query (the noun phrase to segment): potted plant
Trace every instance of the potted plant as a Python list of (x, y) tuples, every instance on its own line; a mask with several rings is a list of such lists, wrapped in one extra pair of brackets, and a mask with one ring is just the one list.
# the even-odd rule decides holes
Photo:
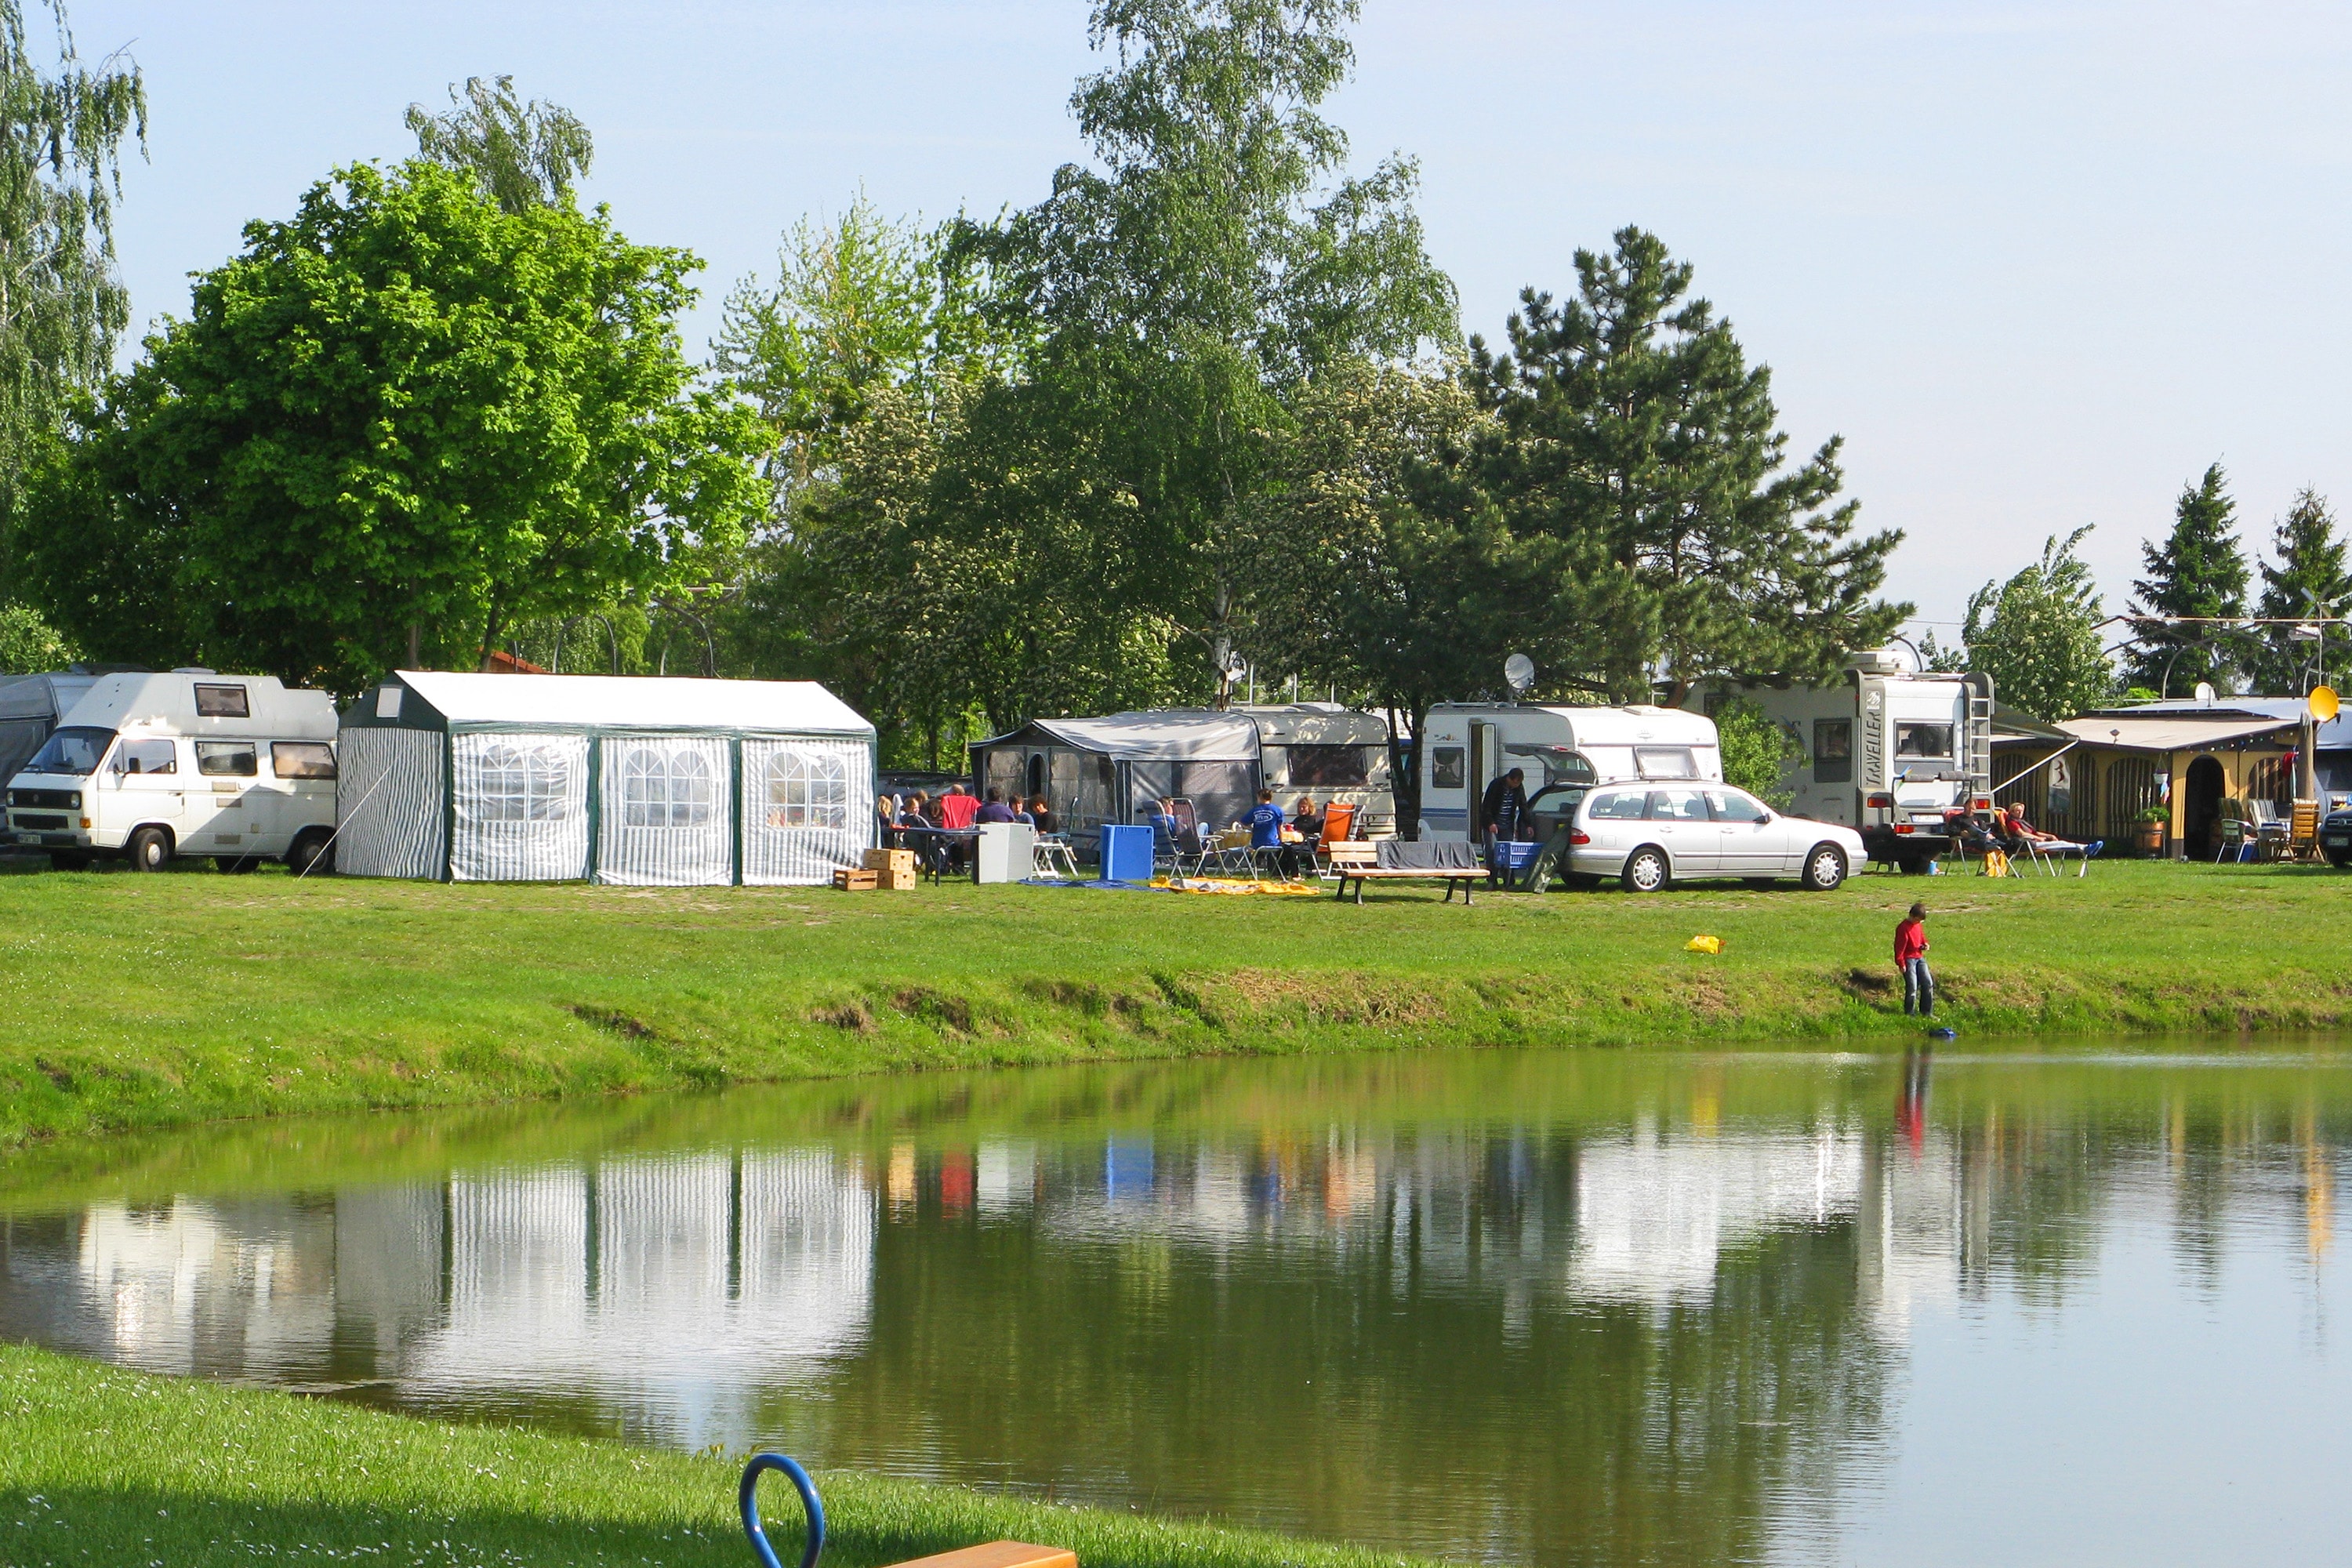
[(2166, 850), (2170, 814), (2168, 807), (2157, 805), (2145, 808), (2137, 816), (2137, 847), (2144, 854), (2160, 858)]

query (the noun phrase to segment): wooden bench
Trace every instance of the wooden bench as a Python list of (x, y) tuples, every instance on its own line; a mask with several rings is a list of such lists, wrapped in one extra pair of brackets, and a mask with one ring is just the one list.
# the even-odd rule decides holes
[(1442, 880), (1448, 884), (1444, 901), (1450, 902), (1458, 886), (1466, 908), (1471, 902), (1474, 884), (1488, 876), (1486, 868), (1479, 867), (1433, 868), (1381, 869), (1378, 864), (1378, 844), (1368, 841), (1339, 841), (1324, 847), (1327, 864), (1338, 876), (1337, 897), (1346, 899), (1351, 879), (1355, 884), (1354, 901), (1360, 906), (1364, 884), (1370, 880)]

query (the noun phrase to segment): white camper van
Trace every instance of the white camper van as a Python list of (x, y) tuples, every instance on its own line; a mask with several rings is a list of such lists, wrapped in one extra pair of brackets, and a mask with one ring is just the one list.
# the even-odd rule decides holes
[(222, 869), (250, 870), (262, 858), (279, 858), (297, 868), (307, 867), (328, 844), (336, 818), (335, 709), (327, 692), (286, 689), (276, 678), (182, 670), (164, 674), (117, 674), (97, 679), (6, 788), (6, 826), (17, 846), (46, 848), (60, 868), (79, 868), (98, 858), (126, 858), (136, 870), (157, 870), (179, 856), (212, 856)]
[(1425, 840), (1472, 838), (1476, 810), (1489, 783), (1519, 766), (1540, 839), (1546, 820), (1570, 814), (1585, 790), (1597, 784), (1645, 779), (1720, 781), (1723, 776), (1718, 740), (1713, 721), (1696, 713), (1655, 706), (1595, 707), (1444, 704), (1431, 709), (1414, 756), (1421, 784), (1420, 837)]
[(1870, 858), (1916, 872), (1948, 849), (1948, 812), (1990, 807), (1993, 687), (1990, 675), (1918, 672), (1891, 648), (1850, 653), (1840, 680), (1827, 687), (1708, 686), (1693, 697), (1695, 706), (1714, 706), (1733, 691), (1751, 701), (1791, 736), (1801, 755), (1783, 776), (1791, 794), (1790, 814), (1850, 826), (1861, 833)]

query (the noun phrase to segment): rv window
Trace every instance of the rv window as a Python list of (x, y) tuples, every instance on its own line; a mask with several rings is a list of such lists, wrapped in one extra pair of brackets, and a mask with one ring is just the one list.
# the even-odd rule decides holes
[(1816, 720), (1813, 724), (1812, 767), (1815, 782), (1824, 784), (1843, 784), (1852, 782), (1853, 749), (1853, 721), (1842, 720)]
[(196, 711), (200, 718), (250, 718), (247, 689), (240, 685), (211, 685), (200, 683), (194, 687)]
[(253, 742), (198, 741), (195, 744), (197, 766), (200, 774), (216, 777), (257, 777), (257, 750)]
[(1641, 776), (1646, 779), (1691, 779), (1698, 776), (1695, 755), (1690, 748), (1635, 747), (1634, 752), (1637, 767)]
[(1587, 816), (1590, 820), (1639, 820), (1643, 815), (1645, 796), (1642, 791), (1595, 795)]
[(88, 775), (96, 770), (108, 745), (113, 741), (113, 731), (87, 726), (57, 729), (24, 769), (26, 773), (78, 776)]
[(1432, 748), (1430, 787), (1435, 790), (1462, 790), (1465, 785), (1465, 749), (1459, 746), (1436, 746)]
[(1895, 727), (1896, 754), (1902, 758), (1932, 759), (1950, 759), (1953, 754), (1953, 726), (1948, 723), (1928, 722), (1898, 722)]
[(778, 750), (768, 762), (766, 785), (767, 822), (770, 826), (845, 829), (849, 822), (848, 766), (845, 757), (837, 752), (788, 747)]
[(1370, 746), (1346, 744), (1291, 745), (1286, 748), (1287, 757), (1287, 787), (1305, 789), (1364, 788), (1370, 782)]
[(1673, 822), (1704, 822), (1709, 819), (1706, 805), (1700, 792), (1693, 789), (1667, 789), (1649, 792), (1646, 814), (1647, 820)]
[(110, 764), (111, 771), (119, 774), (171, 774), (176, 773), (176, 747), (173, 741), (165, 739), (124, 740), (117, 749)]
[(321, 742), (272, 742), (273, 771), (278, 778), (331, 780), (337, 776), (334, 754), (331, 746)]

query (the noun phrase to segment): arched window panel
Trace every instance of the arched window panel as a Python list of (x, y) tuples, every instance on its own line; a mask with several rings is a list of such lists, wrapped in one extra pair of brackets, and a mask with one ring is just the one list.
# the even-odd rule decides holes
[(859, 866), (872, 836), (870, 804), (874, 796), (871, 752), (863, 741), (747, 739), (742, 745), (742, 878), (747, 884), (806, 885), (827, 883), (835, 868)]
[(587, 808), (588, 742), (584, 736), (488, 732), (460, 732), (450, 739), (453, 832), (450, 843), (450, 874), (458, 880), (565, 880), (585, 876), (588, 858)]
[(727, 741), (715, 737), (611, 735), (604, 740), (601, 770), (601, 818), (597, 880), (625, 885), (683, 886), (728, 884), (734, 876), (733, 828), (726, 801), (730, 764)]

